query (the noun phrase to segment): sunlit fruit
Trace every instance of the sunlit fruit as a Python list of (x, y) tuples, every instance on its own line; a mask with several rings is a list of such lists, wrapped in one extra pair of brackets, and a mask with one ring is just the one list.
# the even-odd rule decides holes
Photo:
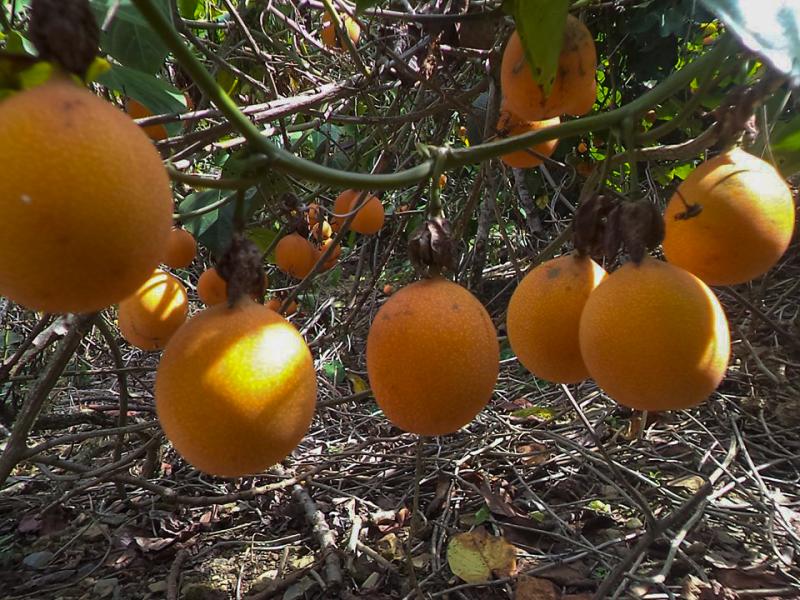
[(170, 183), (160, 157), (147, 136), (121, 110), (68, 79), (57, 76), (46, 83), (0, 100), (0, 169), (0, 294), (29, 308), (49, 312), (90, 312), (107, 307), (134, 293), (161, 262), (172, 222), (172, 199)]
[(164, 264), (172, 268), (184, 268), (189, 266), (194, 259), (197, 253), (197, 245), (193, 236), (187, 230), (180, 228), (173, 228), (168, 239), (166, 249), (166, 255), (163, 260)]
[(326, 221), (321, 221), (323, 222), (314, 224), (311, 230), (311, 235), (313, 239), (320, 242), (326, 240), (330, 238), (333, 232), (330, 224)]
[(322, 265), (322, 269), (326, 271), (334, 267), (338, 262), (341, 252), (341, 248), (338, 243), (334, 243), (332, 239), (326, 239), (320, 246), (318, 253), (320, 256), (327, 251), (328, 247), (332, 245), (333, 247), (330, 254)]
[(190, 319), (175, 333), (165, 349), (156, 374), (155, 399), (157, 414), (164, 432), (179, 454), (199, 470), (216, 476), (235, 477), (260, 472), (284, 458), (296, 447), (308, 430), (314, 411), (317, 388), (312, 356), (304, 340), (295, 328), (273, 310), (244, 297), (231, 308), (226, 303), (209, 307)]
[(185, 322), (188, 312), (188, 298), (184, 284), (174, 276), (158, 268), (149, 279), (132, 295), (120, 302), (118, 313), (118, 323), (121, 334), (130, 344), (144, 350), (152, 351), (162, 349), (178, 328)]
[(710, 285), (731, 285), (747, 282), (763, 274), (776, 264), (789, 246), (794, 228), (795, 210), (792, 194), (785, 181), (770, 164), (736, 147), (707, 161), (691, 172), (669, 201), (665, 213), (664, 253), (668, 261), (693, 273)]
[[(126, 110), (132, 119), (139, 119), (153, 116), (152, 111), (136, 100), (129, 98), (126, 102)], [(168, 138), (168, 133), (164, 124), (158, 124), (145, 126), (141, 128), (152, 140), (158, 141)]]
[(507, 328), (509, 344), (523, 366), (539, 378), (558, 383), (576, 383), (590, 376), (579, 350), (579, 326), (581, 314), (588, 297), (606, 275), (604, 269), (590, 258), (573, 255), (565, 255), (539, 265), (525, 276), (512, 295), (508, 305)]
[(609, 396), (621, 404), (639, 410), (659, 411), (685, 409), (701, 403), (712, 393), (724, 377), (730, 353), (730, 341), (727, 320), (722, 308), (714, 293), (698, 278), (684, 270), (671, 264), (646, 257), (638, 267), (631, 261), (607, 277), (589, 296), (581, 316), (579, 334), (581, 354), (590, 374)]
[(358, 210), (350, 225), (350, 230), (363, 234), (375, 234), (383, 227), (385, 215), (383, 205), (378, 197), (371, 195), (367, 195), (366, 199), (362, 201), (359, 200), (360, 194), (356, 194), (351, 203), (348, 210), (352, 211), (361, 206)]
[[(324, 45), (329, 48), (334, 49), (343, 49), (346, 45), (337, 37), (335, 26), (330, 14), (326, 11), (323, 16), (321, 26), (321, 38)], [(339, 13), (340, 19), (347, 34), (353, 44), (356, 45), (360, 37), (361, 28), (357, 21), (345, 14)]]
[[(545, 157), (551, 156), (558, 145), (558, 139), (552, 139), (534, 145), (529, 148), (501, 155), (501, 160), (506, 164), (514, 168), (531, 168), (542, 164)], [(500, 115), (497, 126), (498, 135), (503, 137), (519, 135), (551, 127), (560, 123), (559, 117), (542, 121), (523, 122), (517, 119), (508, 111), (503, 111)]]
[(197, 293), (200, 300), (208, 306), (219, 304), (227, 300), (227, 284), (214, 267), (211, 267), (203, 272), (198, 279), (197, 288)]
[(466, 289), (440, 276), (416, 282), (397, 291), (385, 302), (377, 313), (368, 333), (366, 362), (369, 379), (376, 401), (388, 419), (403, 430), (424, 435), (440, 435), (454, 432), (471, 421), (490, 400), (499, 371), (499, 348), (494, 325), (483, 305)]
[(297, 279), (302, 279), (310, 272), (317, 260), (317, 253), (315, 248), (308, 240), (296, 233), (292, 233), (285, 236), (279, 241), (275, 248), (275, 258), (278, 268), (285, 273)]
[(559, 58), (557, 72), (550, 93), (546, 96), (542, 86), (534, 80), (531, 68), (527, 61), (519, 35), (516, 31), (511, 35), (505, 48), (501, 64), (501, 90), (509, 108), (521, 121), (537, 121), (565, 114), (582, 115), (590, 111), (596, 98), (596, 86), (595, 75), (597, 60), (593, 36), (583, 23), (572, 15), (568, 15), (564, 30), (563, 45)]

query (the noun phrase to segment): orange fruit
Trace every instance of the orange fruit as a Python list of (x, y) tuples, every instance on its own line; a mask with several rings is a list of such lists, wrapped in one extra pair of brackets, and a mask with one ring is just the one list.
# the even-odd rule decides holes
[(167, 241), (166, 254), (163, 263), (172, 268), (184, 268), (189, 266), (196, 256), (197, 250), (197, 245), (193, 236), (187, 230), (180, 228), (173, 228)]
[(266, 304), (267, 308), (284, 315), (288, 316), (296, 313), (298, 306), (296, 301), (292, 300), (285, 311), (281, 313), (280, 308), (282, 304), (282, 300), (274, 297), (269, 300)]
[[(126, 102), (126, 110), (132, 119), (138, 119), (153, 116), (152, 111), (136, 100), (128, 98)], [(164, 124), (143, 126), (142, 129), (153, 141), (158, 141), (168, 138), (168, 133)]]
[(379, 198), (369, 194), (363, 204), (359, 202), (359, 194), (356, 194), (351, 203), (348, 210), (352, 212), (360, 203), (361, 207), (350, 224), (350, 230), (363, 234), (375, 234), (383, 227), (385, 215), (383, 206)]
[(587, 152), (588, 151), (588, 147), (586, 143), (584, 142), (580, 142), (577, 146), (576, 150), (578, 151), (576, 152), (583, 154)]
[(260, 472), (281, 460), (293, 450), (307, 432), (314, 412), (317, 388), (312, 356), (304, 340), (295, 328), (272, 310), (245, 297), (230, 309), (225, 303), (209, 307), (186, 322), (173, 336), (164, 351), (156, 374), (155, 397), (157, 415), (166, 436), (180, 455), (199, 470), (216, 476), (237, 477)]
[(523, 366), (539, 378), (558, 383), (576, 383), (590, 377), (580, 353), (578, 332), (581, 314), (589, 295), (606, 276), (605, 270), (590, 258), (570, 254), (553, 259), (536, 267), (524, 277), (512, 295), (508, 305), (507, 328), (509, 343)]
[(505, 49), (501, 64), (501, 89), (509, 110), (523, 121), (537, 121), (554, 117), (565, 113), (577, 116), (590, 112), (596, 98), (596, 86), (595, 75), (597, 60), (593, 36), (583, 23), (572, 15), (568, 15), (564, 30), (563, 44), (558, 63), (557, 73), (549, 95), (545, 96), (543, 87), (534, 81), (532, 72), (525, 56), (520, 37), (516, 31), (511, 35)]
[(188, 298), (185, 287), (182, 282), (172, 275), (157, 268), (150, 278), (132, 295), (120, 302), (118, 314), (118, 323), (121, 334), (130, 344), (144, 350), (152, 351), (162, 349), (177, 329), (185, 322), (188, 312)]
[(394, 286), (390, 284), (386, 284), (383, 288), (383, 294), (387, 296), (391, 296), (394, 292), (395, 291)]
[(443, 189), (446, 185), (448, 180), (447, 176), (445, 174), (441, 174), (439, 177), (438, 184), (439, 189)]
[[(331, 253), (322, 266), (323, 270), (327, 271), (336, 265), (341, 254), (341, 246), (337, 243)], [(331, 239), (327, 239), (322, 243), (317, 255), (321, 256), (334, 241)]]
[(727, 319), (716, 296), (700, 279), (682, 269), (665, 262), (646, 257), (639, 266), (629, 262), (607, 277), (589, 296), (580, 319), (579, 336), (581, 354), (591, 376), (617, 402), (634, 409), (656, 411), (685, 409), (699, 404), (709, 396), (724, 377), (730, 353), (730, 340)]
[(326, 221), (321, 221), (323, 222), (314, 224), (311, 230), (311, 234), (313, 239), (320, 242), (329, 239), (332, 235), (332, 229), (330, 224)]
[[(730, 285), (747, 282), (761, 275), (773, 267), (788, 248), (794, 228), (795, 210), (792, 194), (785, 181), (770, 164), (740, 149), (736, 148), (708, 160), (692, 171), (669, 201), (665, 213), (665, 237), (662, 248), (668, 261), (693, 273), (710, 285)], [(699, 206), (703, 209), (695, 216), (683, 219), (678, 216), (687, 210), (686, 204)]]
[(171, 226), (173, 205), (170, 183), (160, 157), (147, 136), (121, 110), (68, 79), (57, 76), (46, 83), (0, 100), (0, 163), (3, 175), (0, 179), (0, 294), (32, 309), (55, 313), (95, 311), (111, 305), (134, 293), (160, 263)]
[(222, 303), (227, 300), (227, 284), (213, 266), (203, 272), (199, 277), (196, 289), (200, 300), (207, 305), (210, 306)]
[(454, 432), (471, 421), (491, 398), (499, 370), (499, 347), (495, 328), (485, 308), (468, 290), (440, 276), (410, 284), (394, 293), (378, 311), (368, 333), (366, 362), (369, 379), (377, 404), (392, 423), (403, 430), (424, 435), (440, 435)]
[(278, 268), (285, 273), (295, 278), (300, 279), (304, 278), (311, 270), (316, 263), (317, 255), (316, 250), (308, 240), (296, 233), (292, 233), (285, 236), (279, 241), (275, 248), (275, 257)]
[(311, 228), (318, 223), (320, 219), (320, 209), (319, 205), (315, 203), (308, 204), (308, 209), (306, 215), (306, 221)]
[[(344, 49), (345, 45), (342, 40), (337, 38), (336, 29), (330, 14), (326, 11), (323, 16), (321, 26), (321, 38), (324, 45), (329, 48), (334, 49)], [(347, 15), (340, 13), (340, 19), (348, 36), (354, 45), (356, 45), (360, 37), (361, 28), (357, 21)]]
[(354, 198), (358, 197), (360, 193), (359, 191), (349, 189), (341, 192), (334, 201), (333, 211), (332, 226), (333, 231), (338, 231), (350, 211), (350, 207)]
[[(497, 126), (498, 133), (502, 136), (514, 136), (551, 127), (560, 123), (559, 117), (542, 121), (524, 122), (517, 119), (509, 112), (505, 111), (500, 114)], [(501, 161), (514, 168), (530, 168), (543, 164), (543, 158), (524, 149), (519, 151), (508, 153), (501, 156)], [(544, 157), (548, 157), (552, 155), (558, 144), (558, 139), (552, 139), (530, 147), (530, 150)]]

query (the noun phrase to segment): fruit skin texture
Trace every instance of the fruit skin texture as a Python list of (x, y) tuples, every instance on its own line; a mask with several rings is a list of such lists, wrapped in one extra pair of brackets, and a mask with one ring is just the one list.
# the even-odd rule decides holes
[(303, 338), (294, 327), (272, 310), (249, 299), (243, 299), (232, 308), (222, 304), (207, 308), (192, 318), (176, 332), (164, 351), (156, 374), (155, 399), (158, 418), (168, 439), (185, 459), (201, 471), (223, 477), (237, 477), (262, 471), (281, 460), (293, 450), (307, 432), (314, 412), (317, 388), (312, 356)]
[(305, 238), (296, 233), (292, 233), (283, 237), (278, 243), (275, 248), (275, 258), (278, 268), (285, 273), (297, 279), (302, 279), (310, 272), (317, 260), (317, 252), (313, 245)]
[[(385, 217), (383, 205), (378, 197), (369, 195), (350, 224), (350, 229), (355, 232), (368, 235), (378, 233), (383, 226)], [(359, 204), (359, 194), (356, 194), (353, 199), (347, 211), (353, 211)]]
[[(138, 119), (153, 116), (152, 111), (136, 100), (129, 98), (126, 103), (126, 110), (132, 119)], [(145, 126), (141, 128), (153, 141), (159, 141), (168, 138), (168, 133), (164, 124), (153, 125)]]
[[(364, 204), (350, 224), (350, 230), (364, 234), (371, 234), (376, 233), (382, 228), (385, 216), (382, 203), (377, 197), (367, 194)], [(355, 208), (362, 191), (349, 189), (341, 192), (334, 202), (333, 213), (337, 215), (347, 215)], [(332, 226), (333, 231), (338, 231), (347, 217), (333, 217)]]
[(499, 346), (495, 328), (485, 308), (468, 290), (440, 276), (416, 282), (397, 291), (386, 301), (376, 315), (368, 334), (366, 362), (369, 379), (377, 403), (391, 422), (403, 430), (424, 435), (441, 435), (454, 432), (472, 420), (491, 398), (499, 370)]
[[(361, 193), (355, 190), (345, 190), (337, 196), (334, 202), (333, 211), (334, 215), (343, 215), (349, 212), (353, 199)], [(334, 216), (332, 219), (332, 229), (337, 232), (347, 217)]]
[[(502, 112), (498, 121), (497, 130), (507, 136), (515, 136), (560, 124), (560, 117), (541, 121), (524, 122), (517, 119), (509, 112)], [(503, 154), (500, 159), (511, 168), (530, 168), (543, 164), (543, 158), (524, 150)], [(529, 149), (548, 158), (552, 155), (558, 144), (559, 139), (552, 139), (533, 146)]]
[[(337, 39), (335, 26), (329, 13), (325, 12), (322, 19), (321, 39), (325, 46), (332, 49), (344, 49), (344, 45), (341, 40)], [(357, 21), (346, 15), (340, 13), (340, 19), (343, 24), (348, 36), (355, 46), (359, 41), (361, 28)]]
[(120, 110), (67, 79), (56, 78), (41, 86), (27, 90), (0, 101), (0, 162), (3, 172), (0, 189), (0, 294), (32, 309), (56, 313), (93, 311), (112, 305), (133, 293), (152, 273), (161, 260), (172, 221), (172, 195), (169, 181), (160, 157), (147, 136)]
[(535, 82), (525, 56), (520, 37), (516, 31), (511, 35), (505, 48), (501, 64), (501, 89), (509, 110), (523, 121), (537, 121), (554, 117), (565, 113), (577, 116), (589, 113), (596, 98), (595, 72), (597, 63), (596, 52), (593, 36), (583, 23), (572, 15), (568, 15), (564, 30), (564, 39), (557, 70), (557, 74), (549, 95), (545, 97), (543, 87)]
[(512, 295), (508, 305), (507, 328), (509, 343), (523, 366), (539, 378), (558, 383), (577, 383), (589, 377), (589, 373), (580, 353), (578, 332), (581, 314), (589, 295), (606, 276), (605, 270), (590, 258), (570, 254), (553, 259), (536, 267), (525, 276)]
[(118, 323), (121, 334), (130, 344), (143, 350), (152, 351), (162, 349), (174, 333), (186, 320), (188, 313), (188, 298), (185, 287), (181, 281), (167, 272), (157, 269), (149, 279), (131, 296), (120, 302), (118, 314)]
[(227, 285), (215, 268), (211, 267), (202, 273), (198, 279), (197, 288), (198, 296), (202, 302), (209, 306), (211, 306), (225, 302), (227, 299)]
[(165, 258), (163, 260), (164, 264), (172, 268), (184, 268), (189, 266), (194, 259), (197, 253), (197, 245), (193, 236), (187, 230), (180, 228), (173, 228), (168, 239)]
[(690, 273), (671, 264), (646, 257), (639, 266), (628, 263), (607, 277), (589, 296), (580, 320), (579, 336), (581, 353), (591, 376), (617, 402), (634, 409), (656, 411), (685, 409), (697, 405), (706, 399), (720, 383), (725, 374), (730, 352), (730, 340), (727, 319), (717, 298), (702, 281)]
[[(668, 261), (693, 273), (710, 285), (732, 285), (747, 282), (763, 274), (775, 265), (789, 246), (794, 228), (795, 210), (792, 195), (785, 181), (770, 164), (740, 149), (736, 148), (704, 162), (687, 177), (670, 200), (665, 211), (665, 238), (663, 244), (664, 252)], [(677, 215), (687, 210), (680, 196), (689, 204), (701, 204), (702, 210), (699, 215), (688, 219), (675, 219)]]

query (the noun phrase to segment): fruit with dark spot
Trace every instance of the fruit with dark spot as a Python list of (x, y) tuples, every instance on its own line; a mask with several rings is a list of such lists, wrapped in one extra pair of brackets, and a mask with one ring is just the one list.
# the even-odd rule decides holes
[(46, 83), (0, 100), (0, 161), (2, 172), (0, 188), (0, 295), (33, 309), (54, 313), (95, 311), (115, 303), (134, 293), (149, 277), (161, 261), (171, 227), (173, 203), (170, 182), (159, 155), (146, 135), (121, 110), (65, 77), (57, 75)]
[(794, 230), (795, 210), (792, 193), (781, 175), (768, 163), (736, 147), (707, 161), (691, 172), (669, 201), (664, 216), (665, 223), (664, 252), (668, 261), (693, 273), (710, 285), (732, 285), (747, 282), (763, 274), (775, 265), (788, 248)]
[(501, 91), (510, 111), (523, 121), (537, 121), (565, 114), (580, 116), (591, 110), (596, 98), (596, 86), (595, 75), (597, 60), (593, 36), (583, 23), (572, 15), (568, 15), (564, 30), (563, 45), (559, 58), (556, 76), (549, 94), (545, 95), (544, 88), (534, 80), (531, 68), (527, 61), (519, 35), (516, 31), (511, 35), (505, 48), (501, 64)]
[[(542, 164), (545, 157), (550, 157), (556, 149), (559, 140), (555, 138), (534, 145), (529, 148), (501, 155), (501, 160), (506, 164), (514, 168), (531, 168)], [(527, 122), (519, 120), (507, 111), (503, 111), (500, 115), (497, 126), (498, 135), (502, 137), (519, 135), (548, 128), (560, 124), (560, 118), (556, 117), (548, 120)]]
[(512, 295), (508, 305), (507, 328), (509, 344), (523, 366), (539, 378), (558, 383), (576, 383), (590, 377), (580, 353), (578, 330), (582, 311), (589, 296), (606, 275), (604, 269), (590, 258), (569, 254), (548, 261), (536, 267), (524, 277)]

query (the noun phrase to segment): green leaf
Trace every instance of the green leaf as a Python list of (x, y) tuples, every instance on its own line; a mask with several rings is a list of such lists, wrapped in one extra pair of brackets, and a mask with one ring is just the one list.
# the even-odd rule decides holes
[(800, 11), (795, 0), (700, 0), (704, 5), (721, 19), (736, 35), (746, 47), (760, 55), (777, 70), (791, 77), (794, 85), (800, 85)]
[[(235, 200), (231, 197), (236, 193), (229, 190), (208, 190), (192, 193), (180, 202), (178, 213), (186, 213), (206, 207), (226, 198), (231, 198), (229, 202), (220, 207), (198, 216), (180, 219), (184, 226), (199, 242), (210, 250), (215, 257), (219, 258), (229, 246), (234, 229)], [(245, 192), (245, 218), (249, 217), (259, 206), (260, 202), (255, 198), (256, 188), (251, 188)]]
[(32, 43), (19, 32), (15, 30), (11, 30), (6, 37), (6, 50), (13, 53), (21, 53), (33, 56), (37, 56), (38, 54)]
[[(90, 5), (99, 23), (103, 24), (110, 9), (118, 2), (118, 7), (110, 24), (101, 36), (101, 48), (122, 64), (152, 74), (157, 73), (163, 65), (169, 51), (147, 22), (129, 0), (90, 0)], [(154, 0), (156, 5), (166, 17), (170, 18), (169, 0)]]
[(190, 19), (194, 19), (198, 17), (197, 13), (200, 0), (178, 0), (178, 9), (180, 14), (183, 18)]
[(511, 416), (518, 418), (525, 418), (533, 416), (541, 420), (550, 420), (555, 418), (555, 411), (551, 408), (535, 406), (517, 410), (511, 413)]
[(569, 6), (569, 0), (505, 0), (504, 9), (513, 16), (534, 80), (542, 86), (545, 94), (549, 93), (556, 76), (559, 57), (563, 43), (564, 28)]
[(323, 364), (322, 369), (326, 377), (335, 385), (340, 385), (345, 380), (346, 374), (345, 368), (342, 362), (337, 360), (334, 360)]

